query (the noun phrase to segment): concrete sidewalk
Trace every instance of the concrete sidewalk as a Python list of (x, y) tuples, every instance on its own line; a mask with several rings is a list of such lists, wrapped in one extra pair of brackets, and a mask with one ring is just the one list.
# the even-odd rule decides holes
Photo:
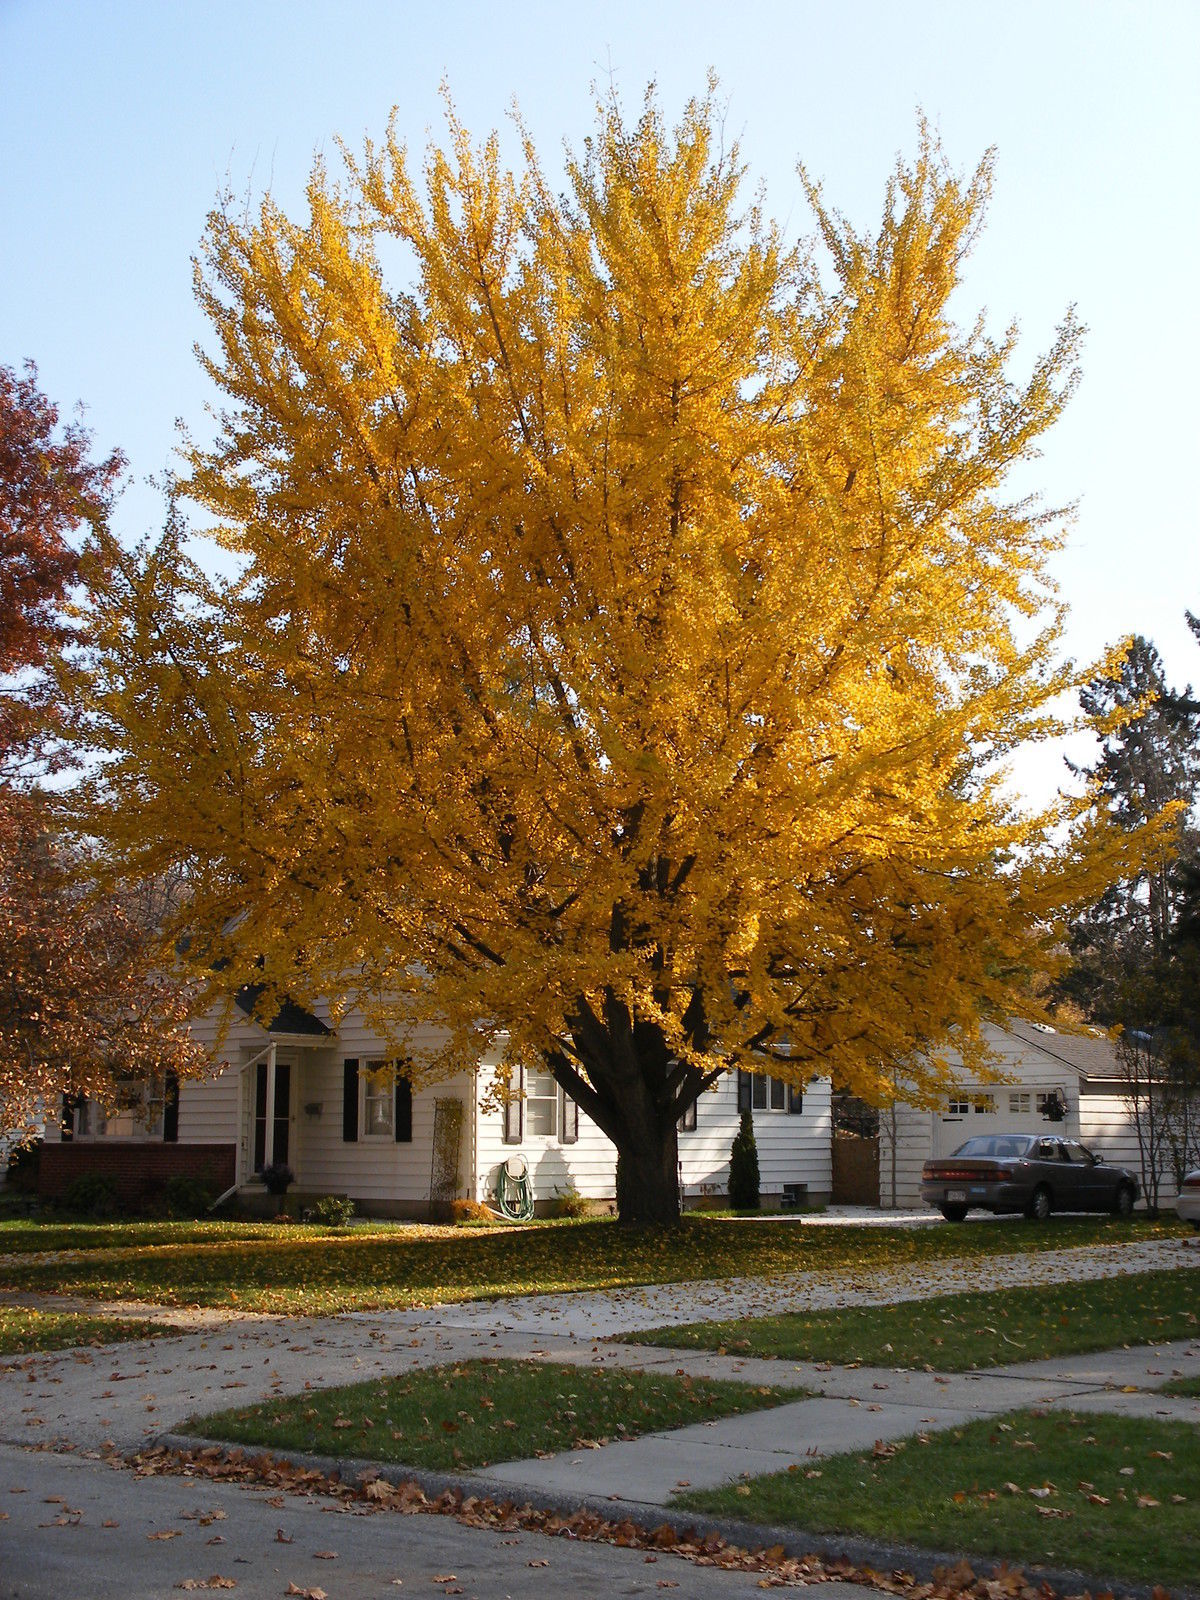
[(128, 1451), (198, 1415), (242, 1403), (475, 1357), (501, 1355), (668, 1367), (777, 1383), (788, 1374), (844, 1407), (842, 1424), (822, 1425), (818, 1437), (858, 1438), (852, 1411), (861, 1406), (875, 1419), (873, 1439), (924, 1426), (924, 1416), (973, 1410), (983, 1375), (940, 1381), (929, 1375), (799, 1368), (689, 1352), (607, 1344), (606, 1337), (708, 1318), (875, 1303), (1038, 1282), (1062, 1282), (1165, 1267), (1200, 1270), (1200, 1251), (1167, 1239), (943, 1264), (926, 1270), (919, 1283), (901, 1273), (875, 1273), (852, 1285), (811, 1273), (713, 1283), (655, 1286), (603, 1294), (558, 1294), (316, 1319), (199, 1315), (199, 1327), (178, 1337), (0, 1360), (0, 1439), (25, 1446), (95, 1448), (108, 1441)]
[[(81, 1498), (84, 1484), (95, 1486), (97, 1514), (124, 1480), (129, 1518), (147, 1493), (169, 1502), (169, 1492), (80, 1457), (108, 1442), (125, 1452), (174, 1433), (188, 1418), (241, 1403), (481, 1356), (511, 1356), (607, 1367), (638, 1367), (806, 1387), (814, 1396), (768, 1410), (587, 1450), (504, 1464), (470, 1475), (472, 1491), (556, 1508), (588, 1503), (606, 1513), (658, 1522), (679, 1488), (711, 1486), (808, 1462), (823, 1455), (1032, 1405), (1103, 1409), (1200, 1421), (1200, 1400), (1172, 1400), (1156, 1392), (1173, 1374), (1200, 1374), (1200, 1339), (958, 1375), (778, 1362), (610, 1342), (604, 1336), (708, 1318), (893, 1301), (1038, 1282), (1058, 1283), (1161, 1268), (1200, 1269), (1200, 1251), (1168, 1239), (961, 1262), (926, 1269), (919, 1283), (901, 1273), (875, 1273), (851, 1284), (807, 1272), (776, 1279), (660, 1286), (602, 1294), (553, 1295), (317, 1319), (183, 1314), (191, 1329), (177, 1337), (0, 1360), (0, 1481), (29, 1477), (36, 1460), (38, 1483)], [(140, 1549), (132, 1588), (117, 1550), (96, 1593), (135, 1596), (156, 1592)], [(31, 1555), (27, 1585), (3, 1593), (68, 1594), (93, 1556), (56, 1578)], [(858, 1560), (937, 1561), (937, 1556), (862, 1547)], [(749, 1593), (750, 1584), (732, 1574), (689, 1593)], [(364, 1594), (378, 1574), (365, 1545), (358, 1566)], [(277, 1593), (280, 1567), (271, 1566), (250, 1594)], [(570, 1578), (570, 1593), (589, 1594), (582, 1565)], [(254, 1497), (228, 1486), (230, 1514)], [(261, 1543), (258, 1513), (236, 1512)], [(484, 1560), (476, 1592), (493, 1593)], [(456, 1526), (451, 1535), (460, 1549), (474, 1537)], [(429, 1550), (447, 1548), (430, 1534)], [(624, 1582), (637, 1570), (625, 1563)]]

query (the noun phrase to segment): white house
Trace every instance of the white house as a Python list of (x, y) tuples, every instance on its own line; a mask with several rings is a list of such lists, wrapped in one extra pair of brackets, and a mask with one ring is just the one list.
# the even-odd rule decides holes
[[(387, 1048), (353, 1011), (333, 1029), (327, 1007), (310, 1013), (286, 1003), (267, 1029), (254, 1020), (251, 993), (220, 1040), (217, 1012), (196, 1020), (193, 1031), (213, 1049), (213, 1075), (179, 1084), (146, 1108), (146, 1116), (105, 1125), (89, 1106), (65, 1106), (62, 1126), (49, 1129), (43, 1152), (41, 1189), (59, 1195), (75, 1173), (87, 1170), (107, 1171), (129, 1197), (175, 1172), (202, 1178), (214, 1187), (251, 1197), (262, 1192), (257, 1174), (273, 1162), (290, 1166), (299, 1195), (348, 1195), (367, 1215), (427, 1216), (431, 1203), (459, 1198), (492, 1201), (500, 1168), (512, 1155), (524, 1158), (534, 1202), (544, 1210), (569, 1189), (594, 1202), (612, 1201), (615, 1193), (615, 1149), (597, 1126), (564, 1096), (548, 1071), (524, 1074), (521, 1099), (504, 1106), (487, 1103), (496, 1056), (486, 1051), (457, 1077), (414, 1090)], [(800, 1093), (771, 1078), (729, 1073), (702, 1097), (679, 1131), (680, 1176), (685, 1205), (717, 1202), (726, 1194), (730, 1148), (739, 1120), (739, 1100), (753, 1112), (764, 1203), (829, 1197), (831, 1166), (830, 1090), (827, 1080), (814, 1080)]]
[[(879, 1197), (884, 1208), (920, 1205), (921, 1168), (925, 1160), (951, 1153), (969, 1137), (991, 1131), (1018, 1132), (1045, 1131), (1052, 1124), (1067, 1137), (1078, 1139), (1096, 1154), (1139, 1173), (1140, 1163), (1137, 1137), (1114, 1043), (1101, 1033), (1072, 1034), (1012, 1019), (1005, 1027), (986, 1025), (984, 1033), (1008, 1082), (978, 1082), (964, 1072), (960, 1084), (932, 1109), (903, 1104), (879, 1113)], [(1169, 1174), (1165, 1174), (1159, 1200), (1170, 1200), (1175, 1191)]]

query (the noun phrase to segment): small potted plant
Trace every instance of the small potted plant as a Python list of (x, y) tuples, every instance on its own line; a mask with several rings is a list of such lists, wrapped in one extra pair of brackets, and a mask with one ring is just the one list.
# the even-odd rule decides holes
[(289, 1166), (282, 1162), (273, 1162), (262, 1169), (261, 1176), (268, 1193), (278, 1199), (277, 1214), (282, 1214), (288, 1188), (294, 1181), (294, 1174)]

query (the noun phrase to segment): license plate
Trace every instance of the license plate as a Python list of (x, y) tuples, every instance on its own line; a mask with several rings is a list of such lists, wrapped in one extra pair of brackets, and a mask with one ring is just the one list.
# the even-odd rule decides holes
[(952, 1189), (947, 1191), (945, 1199), (949, 1202), (962, 1202), (967, 1200), (967, 1192), (962, 1189)]

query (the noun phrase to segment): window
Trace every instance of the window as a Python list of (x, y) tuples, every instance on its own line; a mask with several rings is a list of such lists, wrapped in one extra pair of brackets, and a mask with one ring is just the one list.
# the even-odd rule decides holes
[(344, 1060), (343, 1141), (354, 1142), (361, 1138), (390, 1139), (398, 1143), (411, 1143), (413, 1138), (412, 1086), (405, 1060), (388, 1061), (377, 1059), (359, 1061), (353, 1058)]
[(803, 1090), (781, 1079), (738, 1069), (738, 1112), (746, 1110), (781, 1112), (792, 1114), (801, 1114), (803, 1109)]
[(362, 1078), (362, 1107), (361, 1128), (363, 1138), (375, 1137), (392, 1138), (394, 1130), (394, 1070), (391, 1064), (380, 1061), (367, 1061)]
[(164, 1104), (166, 1097), (163, 1078), (155, 1078), (147, 1081), (122, 1080), (115, 1085), (113, 1105), (106, 1107), (95, 1101), (82, 1097), (73, 1103), (73, 1138), (82, 1140), (105, 1139), (156, 1140), (164, 1138)]
[(976, 1113), (985, 1114), (993, 1114), (997, 1111), (996, 1096), (992, 1093), (980, 1093), (973, 1096), (973, 1108)]
[(560, 1088), (552, 1072), (546, 1069), (528, 1069), (518, 1066), (513, 1068), (510, 1084), (510, 1097), (502, 1109), (503, 1123), (503, 1143), (520, 1145), (526, 1137), (558, 1138), (562, 1144), (573, 1144), (579, 1139), (579, 1108), (577, 1103)]
[(953, 1095), (948, 1099), (947, 1114), (951, 1116), (966, 1115), (970, 1112), (970, 1103), (965, 1096)]
[(529, 1070), (526, 1075), (526, 1132), (533, 1137), (555, 1137), (558, 1132), (559, 1095), (557, 1082), (549, 1071), (543, 1069)]
[(697, 1103), (694, 1099), (678, 1120), (676, 1129), (680, 1132), (687, 1132), (694, 1131), (697, 1126)]
[(1009, 1113), (1014, 1114), (1028, 1114), (1031, 1109), (1031, 1094), (1027, 1091), (1011, 1091), (1008, 1097)]

